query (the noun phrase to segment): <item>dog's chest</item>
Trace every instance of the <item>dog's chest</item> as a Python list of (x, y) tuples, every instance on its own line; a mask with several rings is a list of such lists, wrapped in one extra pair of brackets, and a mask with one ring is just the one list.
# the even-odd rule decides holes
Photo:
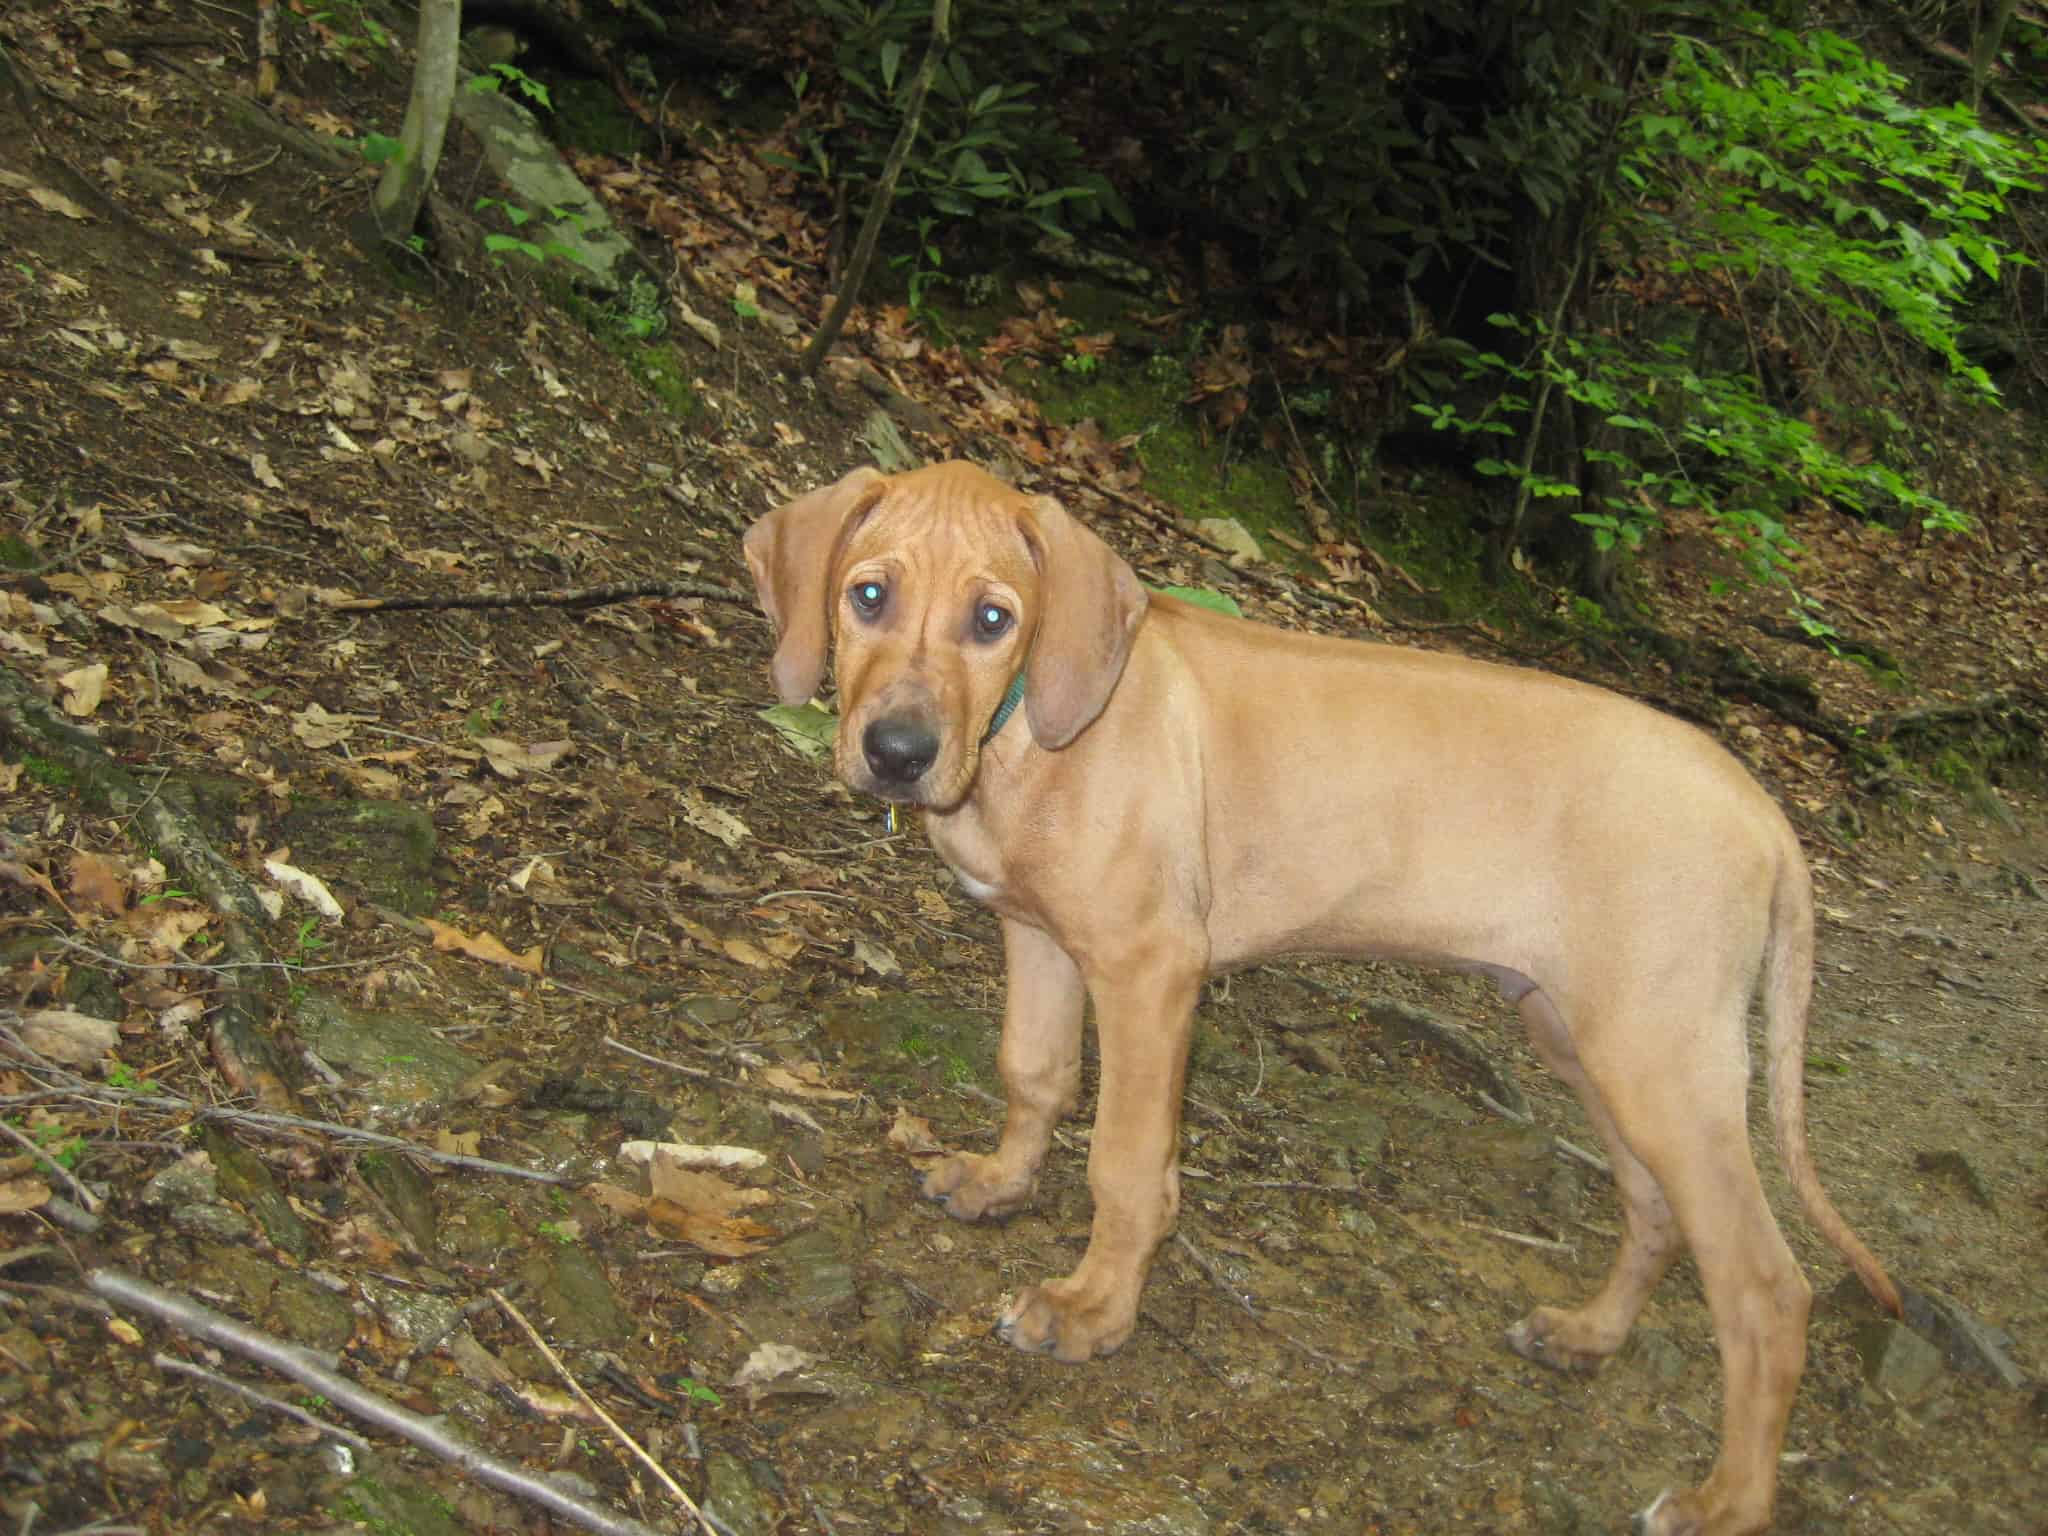
[(964, 810), (942, 816), (927, 815), (926, 832), (934, 849), (949, 868), (963, 890), (978, 903), (1003, 912), (1006, 881), (999, 843), (977, 816)]

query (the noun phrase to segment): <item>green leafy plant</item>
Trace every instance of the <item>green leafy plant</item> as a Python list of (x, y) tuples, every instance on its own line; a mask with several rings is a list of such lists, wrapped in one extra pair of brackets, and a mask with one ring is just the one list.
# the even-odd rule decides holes
[[(953, 45), (934, 79), (915, 147), (895, 190), (896, 202), (920, 235), (912, 273), (937, 270), (928, 253), (935, 233), (969, 226), (992, 238), (1064, 235), (1069, 221), (1088, 225), (1106, 216), (1128, 227), (1131, 214), (1107, 178), (1082, 167), (1079, 147), (1040, 98), (1040, 85), (1055, 77), (1064, 60), (1089, 52), (1086, 7), (1042, 3), (1016, 7), (968, 7), (957, 18)], [(808, 71), (789, 79), (798, 106), (800, 155), (770, 157), (789, 168), (859, 187), (874, 184), (900, 123), (911, 54), (930, 21), (929, 0), (802, 0), (802, 7), (827, 25), (834, 36), (833, 69), (840, 87), (829, 110), (818, 102)]]
[[(1569, 516), (1601, 552), (1636, 549), (1669, 510), (1697, 508), (1743, 553), (1756, 577), (1783, 580), (1796, 547), (1787, 526), (1798, 506), (1820, 500), (1888, 521), (1909, 515), (1930, 531), (1961, 529), (1963, 516), (1883, 457), (1849, 457), (1769, 381), (1777, 358), (1825, 360), (1851, 344), (1907, 373), (1915, 346), (1940, 358), (1963, 396), (1983, 402), (1997, 395), (1990, 378), (1960, 350), (1960, 307), (1974, 283), (1991, 281), (2014, 256), (1991, 225), (2039, 159), (2035, 151), (1986, 129), (1971, 112), (1912, 103), (1900, 78), (1849, 41), (1823, 30), (1793, 34), (1751, 14), (1728, 46), (1673, 35), (1661, 74), (1618, 127), (1610, 182), (1593, 188), (1582, 239), (1596, 259), (1576, 261), (1552, 314), (1492, 314), (1501, 348), (1440, 347), (1463, 362), (1464, 389), (1413, 407), (1435, 427), (1495, 444), (1473, 466), (1513, 488), (1510, 543), (1539, 518), (1528, 509), (1553, 500), (1573, 503)], [(1640, 322), (1642, 292), (1707, 315), (1771, 305), (1776, 336), (1771, 354), (1750, 334), (1743, 356), (1710, 360), (1694, 337), (1664, 339)], [(1540, 453), (1547, 426), (1564, 414), (1574, 423), (1575, 461)], [(1795, 601), (1795, 614), (1811, 633), (1827, 633), (1810, 603)], [(1801, 388), (1821, 389), (1823, 373), (1805, 368)]]
[(493, 62), (486, 71), (469, 76), (464, 82), (463, 89), (473, 94), (496, 93), (509, 89), (546, 111), (553, 111), (553, 106), (547, 87), (515, 64), (507, 62)]
[[(574, 247), (558, 239), (534, 241), (517, 234), (489, 231), (483, 236), (486, 251), (499, 257), (515, 254), (525, 256), (536, 265), (543, 265), (551, 258), (567, 261), (581, 268), (582, 262)], [(516, 230), (524, 228), (536, 217), (534, 211), (520, 204), (501, 198), (482, 195), (472, 207), (477, 212), (499, 211)], [(549, 219), (556, 225), (578, 230), (584, 221), (583, 216), (570, 209), (551, 205), (546, 211)]]

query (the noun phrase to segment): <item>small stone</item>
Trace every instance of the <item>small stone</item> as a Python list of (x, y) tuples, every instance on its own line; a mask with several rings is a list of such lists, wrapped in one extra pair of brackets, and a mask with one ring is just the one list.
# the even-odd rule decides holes
[(1914, 1404), (1930, 1394), (1943, 1380), (1944, 1368), (1941, 1352), (1902, 1323), (1887, 1321), (1865, 1323), (1855, 1334), (1855, 1347), (1863, 1365), (1866, 1380), (1887, 1397), (1902, 1404)]
[(196, 1201), (175, 1207), (170, 1213), (169, 1222), (172, 1229), (184, 1235), (212, 1241), (229, 1242), (245, 1241), (254, 1235), (255, 1225), (249, 1218), (234, 1208), (215, 1202)]

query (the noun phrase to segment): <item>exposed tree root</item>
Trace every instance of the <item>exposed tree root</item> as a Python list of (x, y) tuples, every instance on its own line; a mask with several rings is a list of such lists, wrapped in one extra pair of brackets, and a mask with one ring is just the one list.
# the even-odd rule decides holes
[(0, 666), (0, 738), (59, 765), (72, 775), (74, 792), (108, 815), (134, 821), (179, 882), (199, 894), (221, 918), (225, 959), (233, 968), (223, 973), (210, 1019), (209, 1045), (216, 1064), (233, 1088), (250, 1094), (269, 1107), (283, 1109), (292, 1103), (289, 1086), (266, 1028), (270, 1014), (267, 998), (253, 981), (269, 958), (259, 937), (271, 919), (247, 879), (215, 850), (193, 814), (182, 785), (167, 779), (148, 788), (110, 755), (96, 737), (60, 716), (12, 667)]

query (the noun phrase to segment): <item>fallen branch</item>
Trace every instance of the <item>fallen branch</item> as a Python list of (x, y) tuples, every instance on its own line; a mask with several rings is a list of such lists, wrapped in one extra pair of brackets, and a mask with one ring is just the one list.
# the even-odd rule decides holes
[(74, 1077), (74, 1085), (0, 1096), (0, 1108), (65, 1099), (190, 1115), (196, 1123), (217, 1122), (254, 1129), (322, 1135), (404, 1153), (431, 1162), (462, 1169), (537, 1182), (575, 1187), (584, 1181), (572, 1175), (552, 1173), (463, 1154), (443, 1152), (402, 1137), (336, 1123), (286, 1114), (204, 1104), (173, 1095), (126, 1090), (90, 1083)]
[(201, 1341), (241, 1355), (315, 1391), (350, 1414), (410, 1441), (487, 1485), (529, 1501), (602, 1536), (656, 1536), (651, 1528), (575, 1495), (549, 1479), (492, 1456), (449, 1431), (442, 1422), (419, 1415), (337, 1373), (314, 1354), (120, 1270), (103, 1268), (89, 1272), (86, 1283), (96, 1294), (123, 1307), (147, 1315)]
[[(249, 881), (216, 851), (185, 802), (189, 798), (182, 785), (165, 779), (148, 789), (108, 753), (96, 737), (58, 714), (13, 667), (0, 666), (0, 737), (63, 766), (74, 778), (76, 791), (114, 817), (136, 821), (179, 883), (197, 892), (221, 918), (224, 959), (237, 966), (255, 966), (267, 959), (258, 935), (271, 921)], [(287, 1081), (267, 1033), (269, 1010), (263, 993), (224, 982), (211, 1017), (209, 1044), (215, 1061), (231, 1085), (276, 1108), (292, 1102)]]
[(666, 1470), (594, 1400), (518, 1308), (500, 1291), (494, 1288), (488, 1294), (518, 1326), (583, 1406), (629, 1451), (650, 1471), (676, 1501), (713, 1536), (718, 1536), (717, 1530), (699, 1507)]
[(752, 595), (706, 582), (647, 582), (585, 588), (503, 593), (461, 594), (357, 598), (341, 600), (331, 605), (340, 612), (436, 611), (552, 607), (573, 609), (603, 606), (644, 598), (698, 598), (752, 606)]

